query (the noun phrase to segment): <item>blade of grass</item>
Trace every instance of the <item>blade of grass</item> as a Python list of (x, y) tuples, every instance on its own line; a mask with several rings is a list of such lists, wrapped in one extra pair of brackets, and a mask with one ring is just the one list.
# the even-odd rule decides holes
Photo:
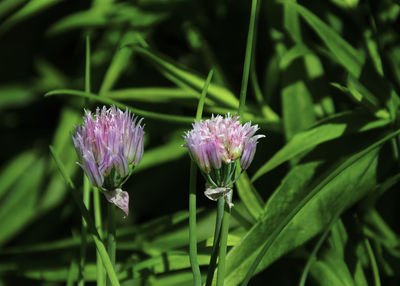
[(63, 1), (57, 0), (32, 0), (27, 2), (24, 6), (9, 17), (0, 25), (0, 34), (4, 33), (17, 24), (49, 8), (54, 5), (61, 3)]
[(253, 0), (252, 3), (250, 21), (248, 35), (247, 40), (246, 49), (242, 79), (242, 83), (240, 93), (238, 113), (240, 115), (242, 114), (245, 106), (246, 95), (247, 91), (249, 76), (251, 62), (253, 47), (255, 27), (257, 12), (258, 0)]
[[(196, 218), (196, 193), (197, 171), (195, 163), (191, 160), (190, 171), (189, 198), (189, 245), (190, 259), (193, 275), (193, 285), (197, 286), (201, 286), (201, 274), (198, 261), (197, 252), (197, 241)], [(206, 81), (204, 85), (200, 99), (197, 107), (196, 116), (196, 121), (201, 120), (203, 108), (209, 85), (211, 81), (214, 70), (212, 69), (209, 73)]]
[(121, 103), (108, 98), (102, 97), (97, 96), (96, 94), (84, 92), (83, 91), (66, 89), (61, 89), (59, 90), (54, 90), (49, 92), (45, 94), (45, 97), (49, 96), (60, 95), (72, 95), (94, 100), (105, 104), (114, 105), (122, 109), (129, 109), (133, 113), (147, 118), (165, 121), (173, 123), (190, 123), (193, 121), (191, 117), (172, 115), (164, 114), (138, 109)]
[(364, 247), (366, 248), (369, 260), (370, 260), (370, 264), (372, 271), (374, 279), (375, 286), (381, 286), (379, 271), (377, 263), (375, 257), (374, 253), (368, 239), (366, 237), (363, 242), (364, 243)]
[(199, 121), (202, 117), (203, 110), (206, 97), (207, 93), (212, 77), (214, 73), (214, 69), (211, 69), (208, 75), (202, 91), (201, 97), (200, 97), (197, 109), (196, 116), (196, 120)]
[[(132, 49), (121, 48), (116, 51), (110, 64), (108, 68), (101, 84), (100, 90), (99, 92), (100, 96), (112, 89), (115, 84), (120, 77), (123, 72), (127, 67), (133, 52)], [(135, 32), (127, 31), (123, 36), (118, 46), (123, 46), (129, 43), (136, 43), (137, 37)]]
[(29, 0), (5, 0), (0, 3), (0, 19), (23, 4)]
[[(163, 103), (184, 104), (188, 102), (198, 102), (200, 96), (197, 92), (186, 89), (171, 87), (142, 87), (140, 88), (131, 88), (115, 90), (104, 93), (102, 96), (110, 98), (116, 100), (127, 100), (132, 101), (153, 103), (158, 104)], [(205, 104), (211, 106), (216, 104), (211, 100), (207, 98)]]
[(336, 177), (345, 170), (361, 159), (366, 155), (382, 145), (389, 140), (400, 134), (400, 130), (391, 133), (376, 142), (363, 150), (354, 155), (347, 160), (341, 165), (328, 175), (314, 188), (310, 192), (282, 221), (279, 225), (273, 232), (269, 238), (264, 244), (262, 248), (248, 270), (244, 279), (241, 286), (246, 286), (253, 275), (258, 265), (266, 253), (282, 231), (285, 227), (301, 210), (317, 193), (332, 181)]
[(311, 253), (308, 258), (307, 262), (304, 268), (299, 284), (299, 286), (304, 286), (309, 272), (312, 265), (316, 258), (316, 256), (319, 250), (326, 239), (332, 228), (337, 221), (338, 217), (338, 215), (332, 219), (330, 223), (327, 227), (324, 232), (319, 239), (317, 243), (314, 247)]
[(74, 284), (74, 273), (77, 266), (77, 264), (75, 260), (73, 258), (70, 263), (70, 267), (69, 267), (67, 279), (66, 284), (68, 286), (73, 286)]
[(113, 286), (118, 286), (120, 285), (116, 274), (113, 268), (110, 258), (107, 253), (106, 249), (103, 242), (100, 237), (96, 229), (88, 211), (79, 196), (79, 192), (78, 191), (69, 177), (63, 164), (56, 153), (53, 147), (49, 146), (50, 151), (57, 166), (61, 174), (68, 185), (71, 191), (73, 197), (80, 210), (82, 216), (85, 220), (88, 226), (88, 229), (93, 240), (96, 246), (98, 252), (102, 259), (104, 266)]
[(37, 159), (37, 158), (33, 152), (26, 152), (17, 156), (10, 162), (5, 165), (6, 166), (0, 173), (0, 200), (5, 195), (7, 190), (28, 170)]
[[(87, 226), (83, 218), (82, 217), (81, 236), (80, 261), (79, 262), (78, 282), (78, 286), (84, 286), (85, 284), (85, 280), (83, 274), (85, 267), (86, 260), (87, 246)], [(83, 175), (83, 202), (86, 208), (90, 210), (90, 184), (86, 175)]]
[[(181, 68), (178, 67), (170, 61), (164, 59), (159, 56), (153, 51), (148, 48), (144, 48), (136, 45), (136, 46), (131, 47), (141, 55), (145, 56), (149, 60), (159, 69), (164, 76), (171, 75), (174, 79), (179, 81), (185, 85), (193, 90), (198, 91), (203, 89), (205, 82), (202, 78)], [(211, 83), (208, 90), (208, 94), (209, 98), (214, 100), (228, 107), (237, 108), (238, 104), (237, 98), (227, 89), (216, 85)]]

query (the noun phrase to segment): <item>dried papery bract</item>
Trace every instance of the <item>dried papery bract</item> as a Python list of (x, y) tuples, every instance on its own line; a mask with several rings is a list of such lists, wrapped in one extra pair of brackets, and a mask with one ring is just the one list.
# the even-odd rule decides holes
[(128, 179), (132, 172), (134, 166), (137, 166), (143, 157), (143, 132), (142, 119), (138, 120), (128, 109), (124, 112), (114, 106), (107, 109), (105, 106), (101, 109), (97, 107), (95, 115), (88, 111), (85, 112), (84, 121), (83, 125), (75, 127), (75, 132), (71, 135), (79, 159), (78, 163), (84, 171), (92, 185), (98, 187), (105, 195), (108, 201), (114, 204), (121, 209), (122, 209), (127, 216), (129, 212), (129, 194), (121, 189), (124, 182)]
[(197, 121), (193, 124), (193, 129), (185, 133), (184, 138), (186, 142), (184, 146), (188, 148), (190, 156), (196, 163), (206, 179), (207, 179), (205, 195), (212, 200), (218, 200), (221, 196), (225, 196), (227, 203), (231, 196), (231, 186), (235, 180), (234, 178), (236, 165), (236, 160), (240, 159), (241, 167), (244, 171), (249, 167), (254, 157), (258, 140), (266, 135), (255, 135), (256, 131), (259, 129), (257, 125), (253, 125), (249, 122), (241, 124), (239, 120), (239, 116), (232, 116), (228, 113), (224, 118), (220, 115), (214, 116), (210, 119)]

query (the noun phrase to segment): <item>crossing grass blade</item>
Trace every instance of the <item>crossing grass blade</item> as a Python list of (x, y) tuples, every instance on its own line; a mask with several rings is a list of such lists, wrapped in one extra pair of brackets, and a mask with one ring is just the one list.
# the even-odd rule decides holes
[(101, 257), (107, 274), (111, 282), (111, 285), (116, 286), (120, 286), (118, 279), (106, 250), (105, 246), (100, 237), (91, 218), (89, 213), (84, 204), (78, 191), (76, 190), (74, 185), (67, 173), (64, 166), (52, 146), (50, 146), (50, 151), (58, 167), (61, 174), (68, 185), (71, 191), (71, 193), (81, 212), (81, 214), (88, 226), (89, 232), (96, 246), (96, 248)]
[(163, 114), (139, 109), (132, 107), (126, 105), (113, 100), (108, 98), (98, 96), (94, 94), (76, 90), (70, 90), (56, 90), (48, 92), (45, 96), (64, 95), (69, 95), (81, 97), (94, 100), (100, 102), (104, 104), (114, 105), (122, 109), (127, 109), (131, 110), (134, 114), (142, 116), (151, 119), (161, 120), (173, 123), (186, 124), (192, 122), (192, 118), (183, 116)]

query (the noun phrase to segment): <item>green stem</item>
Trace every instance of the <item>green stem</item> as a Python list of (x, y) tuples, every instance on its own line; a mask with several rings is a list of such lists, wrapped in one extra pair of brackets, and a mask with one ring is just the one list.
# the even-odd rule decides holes
[(219, 169), (215, 170), (217, 181), (217, 185), (220, 186), (221, 186), (222, 182), (221, 181), (221, 171), (222, 170)]
[(50, 151), (59, 170), (65, 181), (70, 188), (73, 198), (80, 210), (82, 216), (85, 220), (87, 224), (89, 232), (92, 238), (98, 252), (101, 258), (107, 274), (113, 286), (118, 286), (120, 285), (116, 274), (103, 242), (98, 233), (87, 209), (79, 195), (80, 192), (75, 187), (71, 179), (68, 174), (64, 165), (57, 154), (52, 146), (49, 146)]
[(327, 228), (325, 230), (321, 237), (319, 239), (308, 259), (308, 260), (305, 266), (299, 283), (299, 286), (304, 286), (306, 282), (307, 278), (309, 272), (311, 267), (316, 259), (316, 256), (319, 250), (325, 241), (328, 235), (331, 231), (333, 226), (335, 225), (337, 221), (339, 216), (335, 214), (335, 216), (331, 221)]
[(224, 211), (221, 230), (220, 244), (219, 255), (218, 267), (217, 280), (217, 286), (223, 286), (224, 284), (225, 270), (226, 258), (227, 244), (229, 227), (230, 211), (230, 207), (226, 204), (224, 204)]
[(197, 251), (197, 242), (196, 219), (196, 183), (197, 179), (196, 172), (196, 165), (192, 160), (190, 167), (189, 203), (189, 251), (190, 261), (192, 269), (193, 275), (193, 285), (197, 286), (201, 286), (201, 274), (198, 262)]
[[(85, 285), (85, 282), (83, 274), (85, 266), (86, 259), (87, 245), (87, 225), (84, 219), (82, 217), (81, 236), (80, 258), (79, 264), (78, 281), (78, 286), (82, 286)], [(87, 177), (84, 174), (83, 183), (83, 202), (87, 209), (90, 209), (90, 185)]]
[(202, 118), (202, 114), (208, 88), (210, 84), (214, 71), (214, 69), (211, 69), (207, 77), (204, 85), (202, 91), (197, 108), (196, 115), (196, 120), (198, 121)]
[[(108, 223), (107, 244), (107, 251), (111, 261), (112, 266), (115, 272), (116, 251), (116, 239), (115, 218), (115, 205), (111, 203), (108, 203), (108, 215), (107, 219)], [(111, 285), (111, 281), (107, 278), (107, 286)]]
[(257, 11), (257, 6), (258, 0), (253, 0), (252, 3), (250, 20), (247, 40), (245, 57), (243, 73), (242, 78), (242, 83), (240, 93), (240, 97), (238, 113), (239, 115), (243, 114), (243, 109), (244, 111), (247, 90), (248, 84), (252, 53), (253, 48), (254, 36), (255, 27)]
[(217, 209), (216, 222), (215, 228), (213, 245), (212, 252), (208, 269), (206, 282), (205, 286), (211, 286), (213, 278), (217, 260), (219, 247), (220, 239), (220, 235), (222, 222), (224, 211), (224, 203), (225, 205), (224, 197), (220, 197), (222, 198), (219, 198), (217, 203), (218, 205)]
[(207, 173), (207, 176), (206, 174), (209, 183), (212, 185), (216, 188), (218, 187), (217, 183), (215, 183), (213, 179), (211, 177), (209, 173)]
[[(102, 227), (101, 207), (100, 200), (100, 191), (96, 188), (93, 192), (93, 206), (94, 212), (95, 226), (99, 234), (100, 238), (103, 238)], [(100, 253), (96, 253), (96, 270), (97, 282), (97, 286), (102, 286), (106, 283), (104, 283), (105, 274), (104, 269), (101, 258), (99, 254)]]
[(90, 52), (91, 54), (90, 45), (90, 38), (87, 34), (86, 39), (86, 52), (85, 71), (85, 92), (90, 93), (91, 89), (90, 78)]
[[(82, 216), (81, 238), (80, 257), (79, 263), (78, 278), (78, 286), (84, 286), (85, 284), (83, 273), (85, 266), (86, 255), (87, 249), (87, 226)], [(86, 51), (85, 74), (85, 92), (90, 92), (90, 43), (88, 35), (86, 38)], [(83, 202), (86, 208), (89, 209), (90, 199), (90, 186), (88, 178), (84, 174), (83, 179)]]
[[(189, 199), (189, 254), (191, 266), (193, 274), (193, 285), (197, 286), (201, 286), (201, 274), (199, 265), (198, 261), (197, 248), (197, 242), (196, 219), (196, 184), (197, 180), (196, 165), (192, 160), (190, 167)], [(211, 69), (208, 75), (201, 94), (197, 108), (196, 115), (196, 120), (199, 121), (201, 120), (203, 108), (209, 85), (215, 70)]]
[(73, 286), (74, 284), (74, 275), (77, 265), (76, 261), (73, 258), (70, 263), (70, 267), (69, 268), (67, 277), (66, 286)]
[(379, 271), (377, 263), (371, 246), (367, 238), (365, 238), (364, 241), (364, 245), (367, 251), (368, 256), (370, 261), (370, 264), (372, 269), (375, 285), (376, 286), (381, 286), (380, 279)]
[(229, 163), (224, 170), (224, 179), (225, 179), (223, 183), (223, 186), (225, 186), (229, 183), (231, 175), (232, 165), (232, 163)]

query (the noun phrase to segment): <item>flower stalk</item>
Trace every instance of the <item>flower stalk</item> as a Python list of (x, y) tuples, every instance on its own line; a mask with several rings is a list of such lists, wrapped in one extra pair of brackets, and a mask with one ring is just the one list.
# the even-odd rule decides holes
[(224, 211), (225, 201), (224, 197), (222, 197), (218, 199), (217, 206), (217, 211), (215, 227), (213, 244), (211, 256), (207, 274), (206, 282), (205, 286), (211, 286), (212, 284), (215, 269), (218, 255), (219, 251), (220, 235), (222, 222)]
[(191, 159), (199, 168), (206, 181), (204, 195), (212, 201), (218, 201), (218, 211), (214, 239), (213, 251), (207, 276), (206, 285), (210, 285), (212, 281), (217, 257), (215, 253), (219, 253), (217, 284), (218, 286), (223, 285), (228, 232), (229, 228), (230, 211), (233, 206), (232, 199), (233, 193), (232, 186), (240, 176), (250, 165), (255, 155), (258, 139), (266, 136), (255, 134), (259, 127), (250, 123), (241, 124), (239, 120), (239, 116), (232, 116), (228, 114), (224, 117), (218, 115), (206, 120), (197, 120), (193, 125), (193, 129), (185, 133), (184, 137)]
[(197, 252), (197, 241), (196, 218), (196, 185), (197, 179), (196, 172), (196, 168), (195, 164), (191, 161), (190, 170), (190, 175), (189, 198), (189, 256), (193, 274), (193, 281), (195, 286), (201, 286), (201, 274), (198, 261)]
[[(110, 258), (112, 266), (115, 272), (116, 252), (116, 241), (115, 212), (115, 206), (112, 204), (108, 204), (108, 215), (107, 220), (108, 224), (107, 243), (107, 252)], [(107, 278), (107, 286), (111, 286), (111, 281)]]
[(219, 252), (219, 261), (218, 265), (217, 282), (216, 286), (220, 286), (224, 285), (225, 270), (225, 266), (226, 260), (225, 260), (227, 249), (227, 242), (228, 238), (229, 224), (231, 208), (228, 203), (226, 203), (224, 208), (223, 221), (222, 219), (221, 234)]
[[(190, 260), (193, 276), (193, 286), (202, 286), (200, 267), (199, 266), (197, 252), (197, 242), (196, 217), (197, 213), (196, 208), (196, 188), (197, 176), (195, 164), (192, 160), (190, 167), (189, 199), (189, 254)], [(214, 71), (215, 70), (211, 69), (208, 75), (203, 88), (199, 101), (197, 108), (196, 115), (196, 120), (200, 120), (202, 116), (202, 113), (209, 84), (210, 84)]]
[[(134, 167), (138, 165), (142, 158), (143, 154), (143, 142), (144, 126), (141, 125), (142, 119), (139, 120), (132, 114), (128, 110), (124, 112), (112, 105), (108, 110), (105, 106), (100, 110), (98, 107), (94, 115), (88, 110), (84, 117), (84, 124), (80, 126), (75, 127), (75, 132), (71, 135), (79, 160), (78, 164), (84, 171), (88, 179), (93, 186), (97, 187), (97, 191), (102, 192), (110, 203), (108, 204), (107, 231), (107, 253), (110, 258), (111, 266), (113, 271), (115, 270), (116, 252), (116, 223), (115, 218), (116, 206), (125, 213), (125, 218), (129, 213), (129, 196), (128, 192), (122, 190), (123, 184), (128, 180), (132, 173)], [(101, 229), (100, 203), (97, 199), (95, 209), (96, 223), (96, 227)], [(98, 281), (103, 281), (102, 269), (98, 259), (97, 263), (99, 276)], [(115, 284), (110, 276), (107, 279), (107, 285)]]

